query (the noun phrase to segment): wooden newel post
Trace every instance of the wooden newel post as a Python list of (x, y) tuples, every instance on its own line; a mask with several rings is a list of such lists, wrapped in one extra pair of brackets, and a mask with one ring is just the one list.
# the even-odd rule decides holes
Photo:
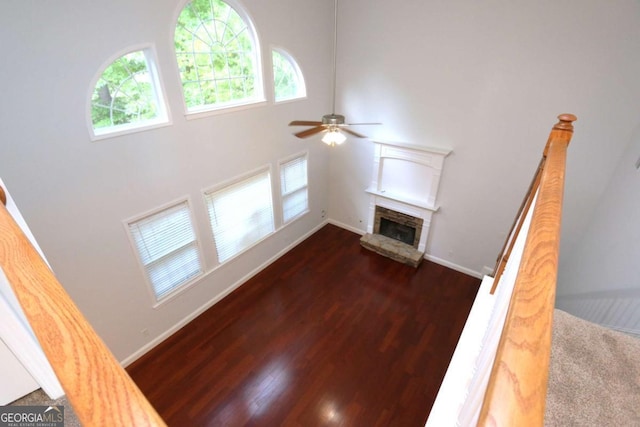
[(565, 130), (573, 132), (573, 122), (577, 120), (577, 118), (574, 114), (566, 113), (558, 116), (559, 122), (555, 125), (554, 125), (553, 129), (558, 130)]
[(544, 157), (547, 157), (550, 143), (553, 141), (557, 141), (564, 142), (569, 145), (574, 129), (573, 126), (573, 122), (577, 120), (576, 116), (572, 114), (565, 113), (558, 116), (559, 122), (554, 125), (551, 132), (543, 154)]

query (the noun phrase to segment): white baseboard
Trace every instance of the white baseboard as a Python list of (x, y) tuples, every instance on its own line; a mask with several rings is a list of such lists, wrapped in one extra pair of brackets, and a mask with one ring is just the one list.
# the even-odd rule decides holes
[(479, 279), (483, 279), (484, 275), (480, 272), (464, 267), (454, 263), (429, 254), (425, 254), (424, 258), (430, 261), (468, 275)]
[(573, 315), (604, 327), (637, 337), (640, 337), (640, 293), (640, 288), (620, 288), (616, 289), (604, 289), (576, 294), (564, 294), (556, 297), (556, 307)]
[(603, 325), (602, 326), (624, 333), (628, 335), (631, 335), (637, 338), (640, 338), (640, 330), (621, 327), (613, 325), (605, 325), (607, 324)]
[(307, 233), (293, 242), (269, 259), (218, 294), (166, 331), (120, 362), (123, 367), (126, 367), (141, 357), (163, 341), (175, 333), (208, 309), (214, 305), (232, 292), (292, 249), (327, 224), (329, 221), (324, 221)]
[(355, 233), (360, 235), (364, 235), (365, 231), (356, 228), (338, 221), (331, 219), (330, 218), (327, 222), (331, 224), (347, 230)]
[[(441, 265), (476, 278), (481, 279), (484, 277), (484, 273), (467, 268), (443, 259), (427, 254), (423, 257), (428, 260), (437, 264)], [(338, 221), (329, 218), (328, 223), (332, 224), (360, 235), (364, 235), (366, 233), (361, 230)]]

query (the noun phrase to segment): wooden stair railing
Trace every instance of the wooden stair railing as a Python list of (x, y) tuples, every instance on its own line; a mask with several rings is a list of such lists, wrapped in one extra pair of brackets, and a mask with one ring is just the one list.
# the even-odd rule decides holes
[[(558, 116), (560, 121), (552, 128), (541, 163), (541, 175), (538, 171), (530, 189), (532, 199), (537, 187), (538, 192), (530, 227), (503, 330), (480, 414), (478, 426), (543, 426), (551, 345), (552, 324), (556, 286), (562, 205), (567, 148), (573, 133), (573, 122), (577, 118), (569, 113)], [(527, 197), (522, 206), (527, 204)]]
[(50, 362), (80, 422), (86, 426), (166, 426), (163, 421), (84, 317), (5, 207), (6, 199), (4, 191), (0, 186), (0, 264), (46, 356)]

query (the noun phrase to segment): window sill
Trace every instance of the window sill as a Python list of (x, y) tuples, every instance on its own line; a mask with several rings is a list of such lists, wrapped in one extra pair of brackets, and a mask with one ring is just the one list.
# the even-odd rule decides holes
[(277, 105), (290, 103), (298, 101), (306, 100), (308, 96), (304, 95), (299, 96), (280, 99), (274, 101), (274, 105)]
[(94, 142), (107, 139), (118, 137), (125, 135), (141, 132), (164, 127), (172, 125), (172, 123), (169, 119), (168, 121), (156, 122), (152, 122), (144, 125), (136, 126), (123, 126), (117, 130), (109, 131), (102, 133), (96, 134), (92, 127), (90, 130), (91, 140)]
[(256, 101), (250, 101), (246, 103), (241, 104), (237, 104), (226, 106), (220, 106), (205, 110), (193, 111), (187, 112), (185, 116), (187, 120), (193, 120), (211, 116), (230, 113), (249, 109), (253, 108), (260, 107), (267, 105), (267, 101), (265, 99), (261, 99)]

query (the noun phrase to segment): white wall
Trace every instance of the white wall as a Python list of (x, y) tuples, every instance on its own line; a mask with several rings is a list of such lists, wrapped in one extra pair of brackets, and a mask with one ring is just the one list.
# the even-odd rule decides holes
[(582, 237), (572, 252), (564, 258), (559, 273), (559, 281), (564, 285), (558, 291), (558, 296), (588, 293), (599, 291), (612, 291), (607, 297), (613, 297), (617, 291), (633, 289), (640, 290), (640, 206), (640, 171), (634, 167), (640, 156), (640, 127), (637, 127), (607, 188), (606, 193), (590, 217)]
[[(338, 108), (351, 122), (382, 121), (384, 126), (356, 128), (373, 138), (454, 149), (453, 154), (446, 159), (439, 195), (442, 210), (434, 215), (427, 253), (476, 272), (493, 264), (536, 167), (551, 128), (560, 113), (569, 112), (578, 115), (574, 139), (569, 151), (563, 227), (562, 260), (576, 245), (640, 116), (640, 2), (629, 0), (606, 2), (595, 0), (553, 0), (521, 2), (459, 0), (455, 2), (412, 0), (394, 3), (380, 0), (348, 0), (340, 3), (338, 70), (339, 93)], [(332, 218), (349, 226), (365, 231), (368, 199), (364, 191), (371, 178), (372, 144), (352, 139), (332, 153), (330, 210)]]
[[(364, 192), (371, 178), (373, 151), (370, 141), (353, 139), (331, 152), (317, 139), (297, 141), (286, 124), (293, 119), (318, 119), (330, 110), (332, 0), (241, 0), (257, 27), (266, 65), (271, 45), (284, 47), (296, 57), (306, 77), (308, 100), (267, 106), (195, 120), (185, 120), (171, 45), (172, 23), (179, 10), (178, 0), (113, 0), (109, 2), (23, 0), (0, 2), (0, 42), (2, 50), (0, 113), (0, 175), (6, 182), (56, 272), (75, 301), (120, 360), (129, 358), (321, 222), (321, 211), (328, 208), (331, 219), (365, 231), (368, 200)], [(562, 259), (575, 247), (640, 117), (640, 4), (632, 0), (580, 0), (517, 2), (459, 0), (455, 2), (409, 0), (392, 4), (381, 0), (343, 0), (340, 4), (340, 37), (338, 69), (339, 109), (351, 121), (383, 121), (384, 126), (356, 128), (374, 138), (455, 149), (447, 159), (439, 196), (442, 209), (434, 217), (427, 253), (475, 271), (492, 264), (528, 184), (557, 113), (572, 112), (580, 117), (569, 154)], [(160, 307), (154, 310), (121, 221), (188, 194), (193, 202), (209, 268), (214, 265), (200, 190), (307, 148), (311, 151), (311, 213)], [(92, 80), (105, 59), (128, 46), (143, 43), (155, 44), (174, 125), (93, 143), (86, 127), (86, 106)], [(148, 338), (139, 332), (148, 328)]]
[[(194, 120), (185, 120), (172, 44), (173, 24), (180, 8), (179, 0), (114, 0), (107, 2), (71, 0), (51, 1), (27, 0), (0, 2), (0, 42), (2, 49), (0, 112), (0, 175), (8, 186), (61, 282), (102, 338), (121, 361), (130, 357), (321, 223), (321, 211), (328, 208), (327, 172), (329, 151), (323, 144), (294, 138), (286, 124), (293, 119), (318, 119), (330, 107), (331, 38), (326, 36), (333, 23), (333, 2), (282, 0), (241, 0), (259, 32), (266, 72), (265, 81), (269, 83), (270, 46), (284, 46), (298, 61), (306, 77), (308, 100), (277, 105), (269, 104), (251, 109)], [(191, 198), (209, 270), (215, 266), (212, 244), (200, 190), (266, 164), (277, 165), (277, 160), (306, 149), (310, 149), (311, 212), (240, 257), (218, 269), (179, 296), (155, 309), (125, 232), (123, 220), (187, 195)], [(87, 102), (92, 90), (90, 83), (107, 59), (128, 46), (152, 42), (156, 48), (174, 125), (92, 143), (86, 126)]]

